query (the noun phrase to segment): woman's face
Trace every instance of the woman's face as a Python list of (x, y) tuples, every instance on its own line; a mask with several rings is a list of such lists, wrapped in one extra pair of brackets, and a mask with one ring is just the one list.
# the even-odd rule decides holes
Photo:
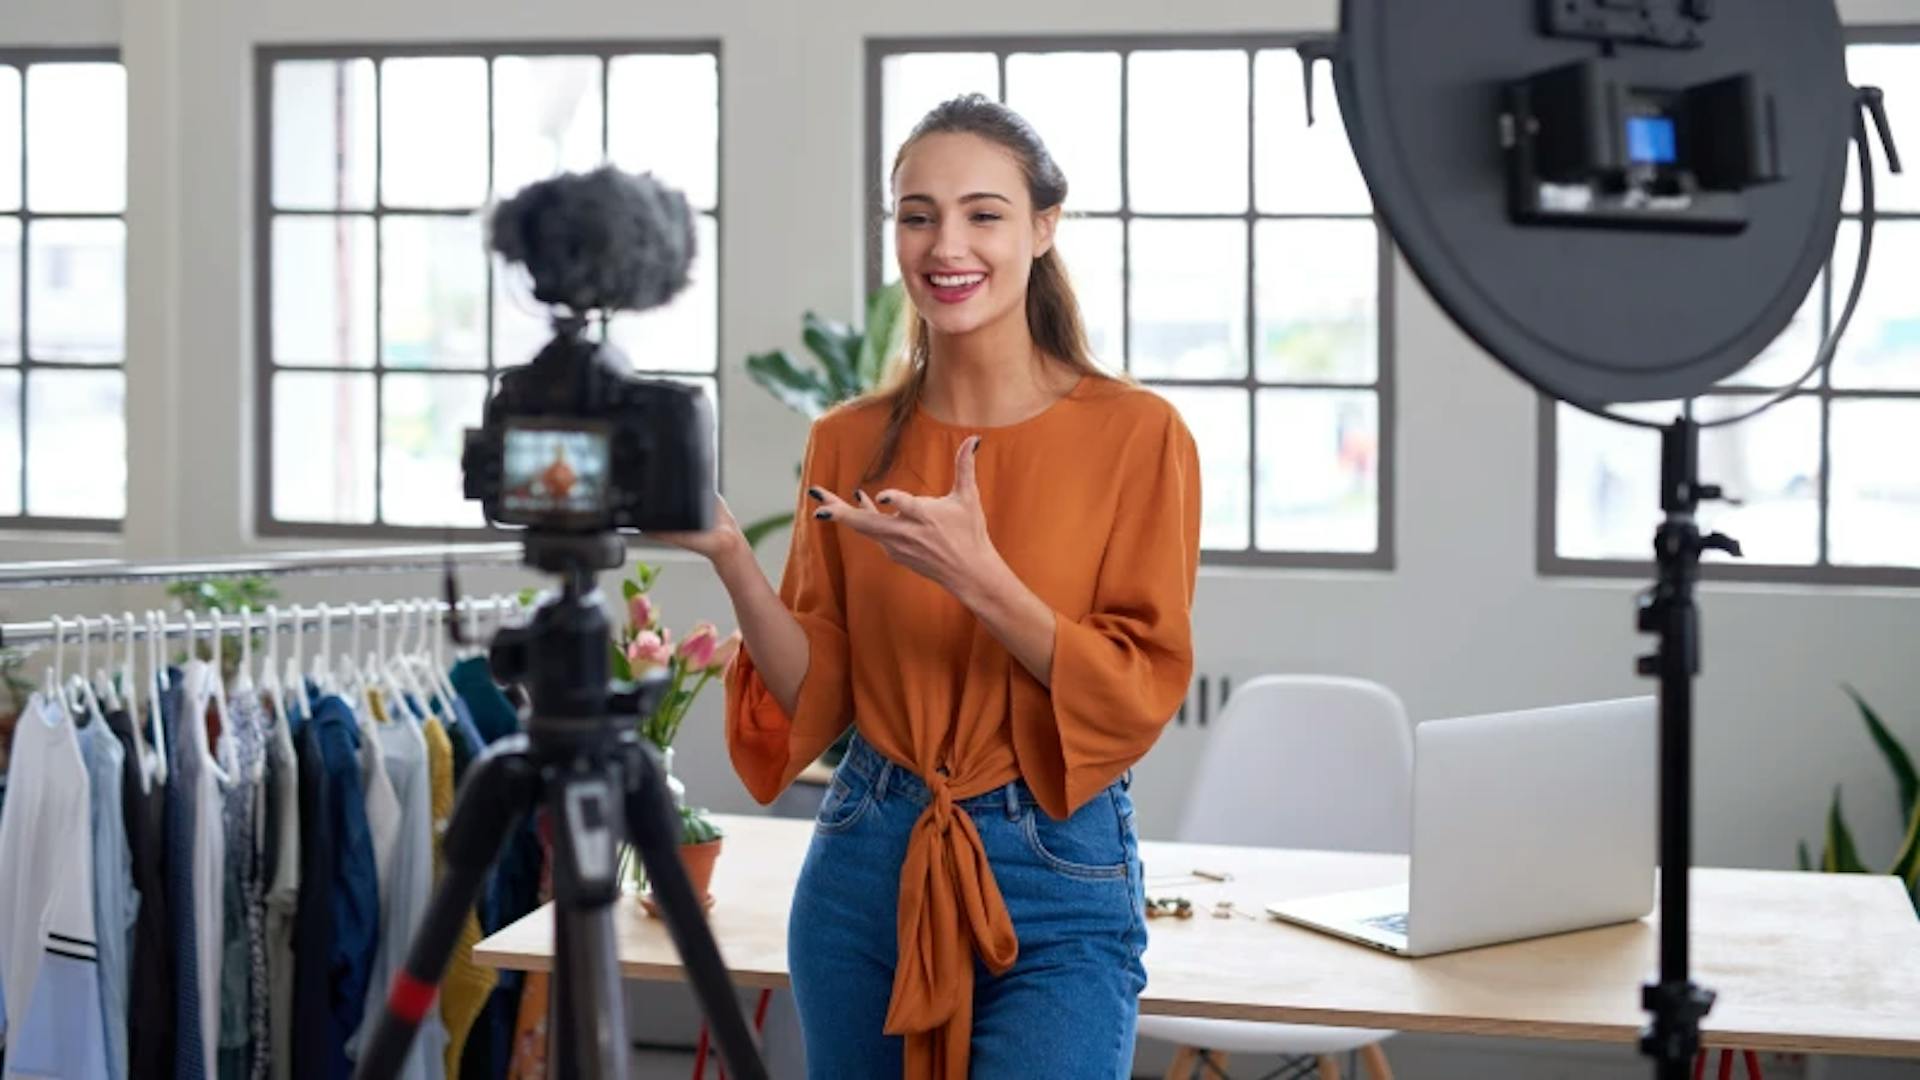
[(1025, 298), (1033, 261), (1050, 250), (1059, 208), (1035, 214), (1024, 176), (1011, 152), (977, 135), (949, 133), (924, 137), (907, 152), (894, 178), (896, 247), (900, 273), (912, 303), (937, 333), (964, 334), (1017, 312), (1024, 318)]

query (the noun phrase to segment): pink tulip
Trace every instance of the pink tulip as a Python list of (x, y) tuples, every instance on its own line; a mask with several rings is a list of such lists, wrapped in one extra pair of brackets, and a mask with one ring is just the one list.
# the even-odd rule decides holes
[(669, 664), (673, 656), (670, 631), (663, 629), (658, 632), (649, 630), (639, 633), (628, 646), (626, 654), (636, 676), (654, 668), (664, 667)]
[(742, 634), (738, 629), (719, 642), (708, 665), (709, 670), (724, 671), (733, 660), (742, 645)]
[(689, 670), (702, 670), (709, 666), (713, 658), (718, 641), (717, 629), (712, 623), (704, 621), (696, 624), (693, 630), (679, 647), (679, 654)]
[(659, 612), (645, 594), (637, 594), (629, 600), (629, 627), (636, 632), (653, 627)]

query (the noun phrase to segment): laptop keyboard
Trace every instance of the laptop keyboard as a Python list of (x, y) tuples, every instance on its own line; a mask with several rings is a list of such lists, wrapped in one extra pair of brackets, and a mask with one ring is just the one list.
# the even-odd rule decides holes
[(1388, 914), (1359, 920), (1365, 925), (1404, 937), (1407, 933), (1408, 912), (1402, 912)]

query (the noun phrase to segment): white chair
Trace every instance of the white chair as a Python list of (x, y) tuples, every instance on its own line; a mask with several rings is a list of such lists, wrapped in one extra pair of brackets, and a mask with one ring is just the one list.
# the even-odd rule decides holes
[[(1413, 731), (1404, 706), (1390, 690), (1365, 680), (1312, 676), (1264, 676), (1237, 687), (1209, 733), (1176, 839), (1185, 842), (1283, 848), (1401, 853), (1408, 850)], [(1338, 1055), (1357, 1050), (1372, 1080), (1392, 1080), (1380, 1043), (1394, 1031), (1144, 1015), (1138, 1019), (1138, 1033), (1179, 1046), (1167, 1080), (1189, 1077), (1201, 1063), (1221, 1071), (1229, 1052), (1317, 1057), (1321, 1080), (1339, 1080)]]

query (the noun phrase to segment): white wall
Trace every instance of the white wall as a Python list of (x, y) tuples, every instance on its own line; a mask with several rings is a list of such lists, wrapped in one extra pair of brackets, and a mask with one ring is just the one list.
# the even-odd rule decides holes
[[(14, 0), (0, 19), (0, 44), (122, 44), (133, 86), (129, 280), (130, 511), (123, 538), (0, 536), (0, 558), (106, 553), (148, 557), (210, 555), (276, 546), (253, 539), (251, 295), (252, 50), (257, 44), (558, 38), (717, 38), (723, 42), (723, 381), (727, 496), (744, 516), (786, 506), (803, 424), (749, 384), (737, 364), (750, 351), (796, 343), (801, 311), (854, 312), (860, 289), (864, 36), (1166, 32), (1169, 9), (1154, 0), (980, 0), (964, 5), (901, 4), (897, 0), (717, 1), (707, 4), (494, 0), (126, 0), (124, 11), (101, 0)], [(1398, 566), (1391, 574), (1203, 570), (1197, 615), (1203, 672), (1331, 671), (1374, 677), (1397, 689), (1418, 718), (1649, 690), (1631, 674), (1633, 658), (1651, 643), (1633, 632), (1633, 582), (1540, 579), (1534, 569), (1535, 398), (1454, 330), (1403, 266), (1398, 273)], [(1920, 748), (1920, 604), (1911, 592), (1716, 585), (1704, 588), (1705, 648), (1698, 720), (1698, 858), (1721, 865), (1786, 867), (1798, 837), (1816, 837), (1833, 784), (1845, 783), (1850, 819), (1870, 860), (1885, 861), (1896, 843), (1892, 783), (1835, 684), (1852, 680)], [(1189, 0), (1178, 7), (1180, 33), (1330, 29), (1332, 1)], [(1202, 732), (1174, 728), (1139, 772), (1142, 823), (1149, 835), (1169, 830)], [(693, 787), (722, 809), (749, 806), (720, 753), (715, 694), (690, 724), (680, 760)], [(678, 618), (724, 613), (724, 599), (702, 567), (674, 559), (662, 593)], [(0, 594), (7, 619), (152, 602), (152, 589), (122, 595)], [(1854, 23), (1920, 24), (1920, 0), (1845, 0), (1842, 11)], [(431, 582), (289, 582), (290, 595), (390, 595)]]

